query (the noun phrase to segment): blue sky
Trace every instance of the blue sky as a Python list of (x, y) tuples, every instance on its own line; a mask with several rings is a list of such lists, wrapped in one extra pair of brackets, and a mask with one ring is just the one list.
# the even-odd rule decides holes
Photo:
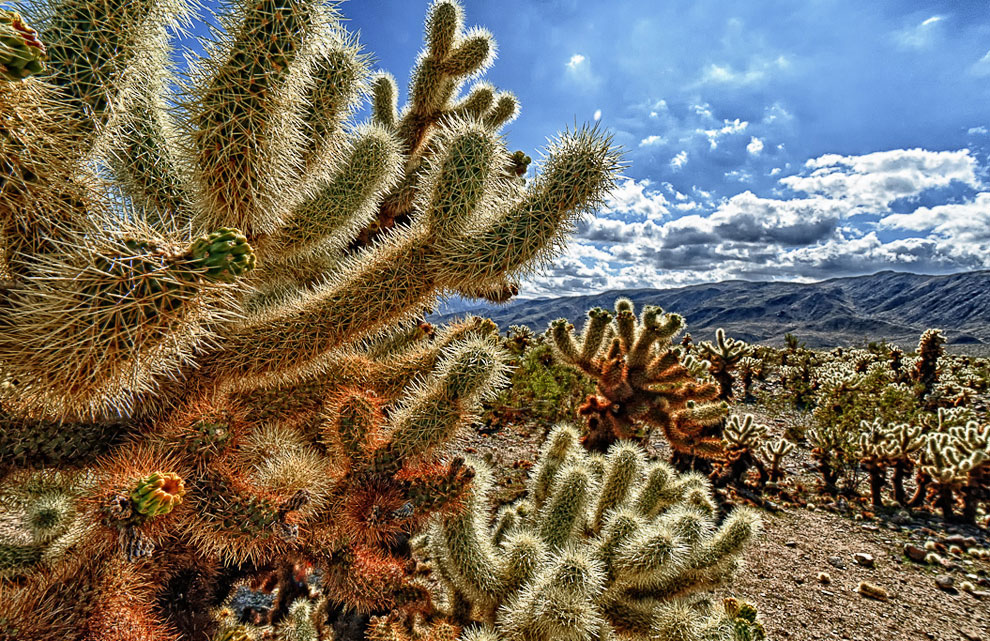
[[(565, 254), (544, 274), (525, 282), (523, 297), (579, 293), (629, 287), (661, 287), (734, 278), (812, 280), (892, 269), (938, 274), (990, 267), (990, 5), (985, 1), (778, 0), (714, 1), (465, 0), (466, 25), (488, 27), (498, 43), (498, 58), (484, 78), (520, 97), (521, 115), (505, 131), (510, 149), (523, 149), (535, 157), (549, 135), (573, 123), (599, 119), (627, 151), (628, 169), (607, 207), (579, 227)], [(394, 74), (403, 88), (420, 47), (428, 0), (351, 0), (340, 9), (378, 66)]]

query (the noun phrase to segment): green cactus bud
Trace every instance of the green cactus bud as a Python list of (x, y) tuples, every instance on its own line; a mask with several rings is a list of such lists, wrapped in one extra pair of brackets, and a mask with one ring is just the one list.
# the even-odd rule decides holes
[(183, 479), (174, 473), (167, 473), (155, 472), (138, 482), (130, 497), (136, 511), (146, 517), (152, 517), (167, 514), (173, 510), (181, 501), (186, 492)]
[(205, 270), (204, 276), (209, 279), (230, 283), (240, 276), (253, 269), (255, 265), (255, 257), (252, 249), (245, 236), (236, 229), (223, 227), (212, 233), (198, 238), (189, 246), (187, 253), (192, 267)]
[(0, 79), (13, 82), (38, 74), (43, 73), (45, 69), (46, 49), (39, 39), (36, 31), (24, 23), (20, 15), (14, 12), (0, 9)]

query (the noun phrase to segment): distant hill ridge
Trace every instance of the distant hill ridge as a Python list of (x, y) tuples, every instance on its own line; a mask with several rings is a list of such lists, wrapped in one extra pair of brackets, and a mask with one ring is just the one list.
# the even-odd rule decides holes
[(429, 320), (444, 321), (470, 313), (490, 317), (504, 330), (511, 325), (525, 325), (541, 333), (551, 321), (562, 316), (580, 328), (584, 323), (587, 309), (598, 306), (612, 309), (615, 299), (622, 295), (632, 300), (639, 310), (645, 304), (659, 305), (666, 311), (679, 313), (687, 319), (687, 330), (697, 340), (710, 338), (719, 326), (730, 335), (751, 342), (780, 344), (785, 333), (792, 333), (812, 347), (827, 347), (883, 339), (909, 347), (916, 345), (920, 332), (929, 327), (943, 328), (951, 345), (990, 345), (990, 269), (957, 274), (936, 276), (887, 271), (865, 276), (836, 278), (814, 283), (729, 281), (665, 289), (618, 290), (590, 295), (513, 301), (503, 306), (460, 300), (450, 302)]

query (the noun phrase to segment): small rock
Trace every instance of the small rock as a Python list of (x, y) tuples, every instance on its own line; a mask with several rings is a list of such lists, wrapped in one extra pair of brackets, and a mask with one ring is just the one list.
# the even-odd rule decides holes
[(910, 514), (904, 510), (900, 510), (891, 518), (891, 522), (900, 525), (905, 525), (911, 523), (912, 521)]
[(785, 546), (791, 548), (796, 548), (799, 544), (795, 541), (788, 541), (784, 543)]
[(863, 526), (862, 524), (862, 529), (867, 531), (876, 532), (880, 530), (879, 526), (872, 524), (864, 524)]
[(838, 569), (843, 570), (847, 567), (845, 563), (841, 557), (836, 556), (832, 556), (827, 559), (829, 564)]
[(911, 560), (918, 563), (923, 563), (928, 553), (924, 548), (911, 544), (906, 544), (903, 551), (905, 556), (906, 556)]
[(945, 574), (936, 576), (935, 581), (936, 585), (941, 589), (946, 591), (950, 591), (954, 590), (954, 579), (952, 576)]
[(874, 567), (875, 561), (874, 557), (870, 554), (866, 553), (855, 553), (853, 556), (854, 561), (860, 566), (870, 568)]
[(958, 630), (962, 636), (968, 641), (982, 641), (981, 637), (978, 633), (974, 631), (969, 629), (962, 628)]

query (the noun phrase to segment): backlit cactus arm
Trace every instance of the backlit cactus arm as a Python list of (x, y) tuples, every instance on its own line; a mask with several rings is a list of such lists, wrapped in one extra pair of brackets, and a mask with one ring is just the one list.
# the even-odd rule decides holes
[(594, 209), (612, 186), (614, 177), (620, 166), (617, 150), (612, 146), (610, 138), (594, 128), (584, 128), (562, 135), (551, 147), (542, 172), (527, 189), (522, 199), (499, 215), (491, 218), (478, 229), (471, 229), (442, 248), (438, 269), (438, 280), (451, 288), (460, 288), (518, 273), (532, 264), (544, 262), (561, 244), (574, 223), (586, 212)]
[(123, 190), (152, 226), (165, 233), (187, 233), (192, 215), (192, 206), (186, 180), (186, 170), (178, 153), (178, 130), (169, 111), (170, 85), (174, 79), (170, 72), (167, 43), (156, 42), (168, 37), (163, 28), (152, 39), (155, 46), (139, 55), (128, 71), (112, 136), (108, 137), (107, 156)]
[(427, 44), (412, 74), (409, 93), (410, 101), (398, 125), (398, 130), (408, 155), (415, 155), (426, 140), (430, 129), (444, 114), (444, 110), (465, 77), (483, 71), (494, 59), (495, 44), (487, 31), (478, 28), (463, 33), (463, 11), (459, 3), (450, 1), (440, 1), (431, 6), (426, 23), (426, 36)]
[(383, 455), (397, 459), (411, 458), (429, 460), (439, 445), (449, 440), (457, 429), (474, 418), (478, 403), (504, 384), (506, 367), (501, 349), (483, 340), (475, 339), (453, 345), (441, 359), (435, 374), (401, 400), (390, 417), (386, 430), (391, 436), (391, 443)]
[(330, 350), (356, 341), (408, 318), (425, 307), (445, 283), (437, 280), (445, 275), (437, 269), (437, 255), (448, 241), (449, 235), (466, 226), (485, 194), (495, 166), (493, 135), (469, 123), (454, 123), (444, 136), (444, 152), (431, 165), (424, 197), (424, 217), (422, 223), (388, 237), (385, 241), (345, 262), (340, 279), (314, 290), (277, 310), (262, 313), (244, 326), (233, 328), (225, 349), (238, 356), (233, 366), (225, 369), (235, 379), (267, 374), (295, 376), (300, 368)]
[(361, 53), (360, 46), (353, 37), (332, 23), (323, 27), (329, 33), (312, 38), (314, 45), (307, 54), (309, 85), (304, 101), (303, 122), (309, 135), (302, 152), (303, 175), (308, 178), (318, 178), (329, 168), (333, 168), (344, 159), (339, 151), (343, 146), (343, 125), (358, 106), (366, 90), (369, 73), (366, 56)]
[(278, 262), (290, 261), (313, 250), (336, 251), (343, 249), (356, 233), (374, 217), (379, 199), (398, 177), (401, 169), (401, 159), (396, 142), (386, 130), (375, 126), (357, 131), (352, 141), (343, 146), (342, 158), (334, 174), (318, 187), (314, 195), (306, 199), (295, 208), (284, 226), (261, 247), (262, 254)]
[[(4, 360), (6, 373), (20, 381), (19, 395), (28, 403), (52, 404), (63, 417), (104, 415), (103, 410), (126, 413), (120, 406), (132, 394), (148, 390), (152, 384), (150, 377), (180, 365), (195, 345), (209, 335), (208, 319), (197, 316), (210, 301), (209, 292), (219, 295), (223, 289), (213, 283), (229, 283), (253, 266), (254, 257), (245, 239), (234, 230), (223, 229), (183, 247), (122, 236), (79, 246), (48, 267), (43, 288), (13, 292), (6, 314), (0, 317), (0, 360)], [(177, 349), (167, 357), (158, 351), (164, 347)], [(215, 322), (225, 317), (217, 308)]]
[(491, 471), (482, 463), (476, 461), (472, 463), (475, 470), (475, 476), (468, 494), (466, 509), (459, 514), (451, 516), (429, 529), (429, 551), (443, 568), (443, 575), (448, 577), (458, 589), (472, 600), (492, 607), (504, 590), (504, 580), (499, 571), (501, 554), (492, 542), (487, 521), (489, 506), (488, 494), (491, 490)]
[(107, 2), (95, 2), (91, 0), (47, 0), (36, 4), (32, 11), (47, 51), (52, 83), (58, 86), (63, 98), (62, 105), (79, 135), (73, 147), (62, 151), (68, 156), (78, 158), (90, 150), (97, 136), (108, 123), (121, 90), (125, 87), (124, 73), (142, 52), (166, 46), (165, 39), (153, 37), (166, 29), (172, 28), (189, 13), (190, 4), (184, 0), (155, 1), (151, 0), (111, 0)]
[(199, 80), (191, 89), (188, 103), (194, 159), (193, 180), (197, 194), (198, 228), (238, 227), (251, 239), (276, 231), (289, 213), (288, 208), (299, 196), (290, 192), (297, 189), (305, 127), (300, 106), (307, 79), (313, 69), (300, 62), (306, 38), (330, 20), (317, 0), (266, 0), (261, 2), (231, 1), (229, 11), (221, 16), (223, 41), (210, 56), (200, 60)]

